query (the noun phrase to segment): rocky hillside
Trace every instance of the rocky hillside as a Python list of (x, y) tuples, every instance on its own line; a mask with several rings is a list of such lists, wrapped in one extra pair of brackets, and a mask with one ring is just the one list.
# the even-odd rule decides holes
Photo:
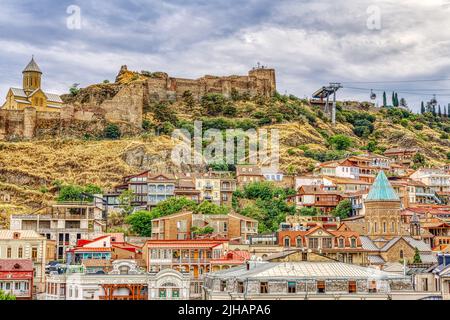
[[(422, 148), (426, 166), (440, 166), (448, 162), (450, 121), (430, 114), (417, 115), (398, 108), (392, 109), (375, 109), (368, 104), (352, 103), (341, 103), (337, 114), (338, 124), (334, 128), (322, 110), (292, 96), (277, 96), (271, 99), (251, 98), (234, 95), (232, 99), (226, 99), (218, 94), (207, 95), (201, 102), (194, 101), (187, 92), (181, 102), (149, 103), (145, 110), (143, 127), (140, 134), (116, 140), (106, 140), (102, 137), (90, 136), (84, 139), (64, 138), (32, 141), (0, 142), (0, 212), (4, 216), (13, 212), (28, 212), (42, 206), (54, 199), (56, 187), (60, 182), (82, 185), (92, 183), (107, 189), (120, 182), (122, 177), (145, 170), (173, 172), (206, 170), (206, 167), (188, 168), (176, 168), (170, 160), (172, 144), (169, 135), (174, 128), (185, 128), (192, 131), (193, 120), (203, 120), (203, 128), (275, 128), (280, 130), (281, 142), (281, 169), (291, 174), (309, 172), (317, 162), (342, 158), (350, 154), (358, 154), (368, 150), (379, 153), (391, 147)], [(1, 201), (6, 195), (11, 197), (11, 202)], [(95, 88), (110, 87), (106, 83)], [(104, 95), (100, 89), (99, 95)], [(339, 143), (344, 138), (345, 143)]]

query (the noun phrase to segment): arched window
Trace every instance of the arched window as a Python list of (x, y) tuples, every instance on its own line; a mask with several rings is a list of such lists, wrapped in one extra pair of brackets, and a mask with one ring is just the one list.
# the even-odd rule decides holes
[(296, 240), (296, 246), (298, 247), (302, 247), (302, 238), (301, 237), (297, 237)]
[(404, 257), (404, 251), (402, 250), (401, 249), (399, 253), (400, 259), (403, 259)]
[(285, 237), (284, 240), (284, 246), (286, 247), (290, 247), (290, 238), (289, 237)]
[(377, 222), (374, 222), (374, 232), (376, 233), (378, 231), (377, 228)]
[(391, 222), (391, 232), (395, 232), (395, 223), (393, 222)]
[(387, 231), (387, 227), (386, 222), (383, 222), (383, 233), (386, 233)]
[(12, 255), (12, 251), (11, 247), (8, 247), (7, 250), (7, 258), (9, 258), (10, 259)]

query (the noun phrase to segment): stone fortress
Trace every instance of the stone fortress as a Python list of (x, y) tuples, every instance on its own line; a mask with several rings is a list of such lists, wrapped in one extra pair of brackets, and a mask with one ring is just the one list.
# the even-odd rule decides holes
[[(123, 126), (125, 132), (134, 132), (140, 130), (142, 126), (144, 107), (153, 101), (179, 101), (188, 91), (196, 101), (206, 94), (213, 93), (220, 93), (229, 98), (235, 92), (241, 95), (271, 97), (276, 91), (276, 83), (275, 70), (258, 65), (245, 76), (234, 75), (221, 77), (207, 75), (198, 79), (187, 79), (170, 77), (165, 72), (137, 72), (129, 71), (127, 66), (122, 66), (115, 83), (96, 84), (83, 89), (75, 96), (69, 95), (61, 96), (63, 103), (56, 109), (40, 108), (33, 105), (25, 105), (20, 108), (0, 108), (0, 140), (28, 139), (79, 133), (100, 131), (109, 121)], [(38, 64), (33, 60), (33, 66), (38, 70)], [(39, 79), (42, 73), (39, 68)]]

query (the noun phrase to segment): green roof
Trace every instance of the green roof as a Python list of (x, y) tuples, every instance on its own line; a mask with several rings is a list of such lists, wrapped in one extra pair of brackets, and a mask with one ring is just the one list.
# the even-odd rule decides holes
[(380, 171), (373, 184), (365, 201), (400, 201), (398, 196), (388, 180), (387, 176), (385, 175), (384, 171)]

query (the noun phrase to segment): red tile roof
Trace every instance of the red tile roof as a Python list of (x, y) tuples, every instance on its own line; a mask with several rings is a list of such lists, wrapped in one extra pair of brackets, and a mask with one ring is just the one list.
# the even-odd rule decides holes
[(0, 262), (0, 272), (6, 272), (11, 271), (15, 272), (26, 271), (33, 271), (33, 263), (31, 259), (1, 259)]

